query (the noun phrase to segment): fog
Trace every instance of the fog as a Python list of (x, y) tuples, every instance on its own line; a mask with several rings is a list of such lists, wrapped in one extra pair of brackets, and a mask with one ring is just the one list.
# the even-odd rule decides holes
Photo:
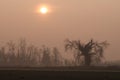
[[(119, 60), (120, 56), (119, 52), (120, 50), (120, 37), (119, 39), (120, 29), (120, 1), (118, 0), (63, 0), (14, 0), (0, 0), (0, 44), (2, 44), (10, 40), (16, 41), (20, 39), (21, 38), (26, 38), (26, 40), (38, 46), (40, 46), (44, 44), (51, 47), (56, 46), (62, 50), (64, 50), (64, 41), (67, 37), (71, 40), (77, 40), (79, 39), (84, 42), (88, 41), (92, 38), (97, 41), (102, 41), (107, 40), (110, 44), (110, 45), (107, 50), (106, 48), (105, 54), (105, 58), (108, 60)], [(50, 13), (44, 15), (36, 12), (38, 6), (42, 5), (43, 4), (44, 4), (48, 6), (51, 11)]]

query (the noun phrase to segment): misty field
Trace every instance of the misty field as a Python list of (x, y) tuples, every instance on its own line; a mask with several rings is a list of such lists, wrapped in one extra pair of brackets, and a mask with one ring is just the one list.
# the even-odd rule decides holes
[(0, 80), (38, 80), (64, 80), (68, 79), (77, 80), (120, 80), (120, 40), (119, 36), (120, 32), (120, 0), (0, 0)]
[[(19, 44), (15, 44), (15, 43), (11, 41), (7, 43), (7, 45), (0, 48), (0, 75), (1, 75), (0, 79), (4, 79), (23, 80), (29, 79), (27, 80), (34, 79), (40, 79), (44, 80), (49, 79), (56, 80), (71, 79), (75, 80), (80, 79), (89, 79), (106, 80), (119, 79), (120, 67), (116, 65), (109, 64), (108, 62), (102, 62), (102, 60), (104, 56), (104, 50), (108, 45), (108, 43), (106, 41), (98, 43), (93, 40), (91, 40), (87, 43), (86, 44), (82, 44), (79, 40), (69, 41), (71, 40), (66, 40), (66, 42), (64, 46), (65, 47), (65, 51), (67, 55), (66, 57), (71, 54), (73, 54), (73, 58), (67, 59), (61, 55), (61, 54), (58, 48), (56, 47), (51, 48), (44, 46), (41, 47), (43, 48), (39, 48), (33, 45), (28, 45), (26, 41), (27, 40), (21, 39), (23, 40), (20, 40)], [(71, 52), (73, 53), (68, 53), (67, 51)]]

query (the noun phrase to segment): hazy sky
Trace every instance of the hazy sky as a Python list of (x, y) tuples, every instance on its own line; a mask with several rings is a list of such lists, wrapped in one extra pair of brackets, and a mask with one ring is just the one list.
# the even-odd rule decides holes
[[(92, 38), (99, 41), (103, 41), (106, 40), (111, 44), (106, 51), (106, 59), (111, 60), (118, 60), (120, 57), (120, 37), (119, 39), (120, 31), (120, 0), (0, 0), (0, 40), (1, 42), (5, 42), (11, 40), (18, 40), (22, 37), (25, 37), (28, 41), (32, 42), (37, 45), (41, 45), (44, 44), (50, 46), (64, 47), (64, 40), (67, 38), (74, 40), (80, 39), (83, 41), (88, 41)], [(36, 12), (38, 10), (38, 6), (44, 5), (42, 4), (45, 4), (52, 11), (49, 13), (44, 15)]]

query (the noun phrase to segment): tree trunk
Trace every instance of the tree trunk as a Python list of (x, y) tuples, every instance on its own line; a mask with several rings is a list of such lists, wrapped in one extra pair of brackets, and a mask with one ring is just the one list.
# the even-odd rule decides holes
[(91, 56), (89, 55), (84, 55), (85, 65), (86, 66), (90, 66), (91, 62)]

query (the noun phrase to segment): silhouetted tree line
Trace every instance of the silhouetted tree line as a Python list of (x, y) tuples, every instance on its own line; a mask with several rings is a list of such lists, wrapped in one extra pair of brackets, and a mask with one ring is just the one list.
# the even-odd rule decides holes
[(19, 42), (19, 43), (17, 46), (14, 42), (10, 41), (8, 42), (6, 47), (1, 47), (0, 50), (0, 66), (4, 66), (2, 67), (8, 66), (8, 67), (12, 66), (16, 67), (14, 66), (22, 67), (23, 66), (32, 67), (49, 66), (78, 66), (83, 65), (90, 66), (92, 62), (100, 63), (101, 59), (103, 56), (103, 52), (106, 47), (107, 47), (108, 43), (106, 42), (100, 42), (102, 43), (95, 42), (92, 40), (85, 44), (83, 44), (79, 41), (74, 41), (66, 40), (65, 43), (65, 50), (67, 51), (69, 49), (76, 51), (73, 54), (75, 55), (73, 60), (70, 60), (63, 58), (61, 54), (57, 48), (55, 47), (51, 49), (51, 48), (44, 46), (41, 47), (43, 48), (39, 48), (33, 45), (28, 45), (25, 39), (21, 39)]

